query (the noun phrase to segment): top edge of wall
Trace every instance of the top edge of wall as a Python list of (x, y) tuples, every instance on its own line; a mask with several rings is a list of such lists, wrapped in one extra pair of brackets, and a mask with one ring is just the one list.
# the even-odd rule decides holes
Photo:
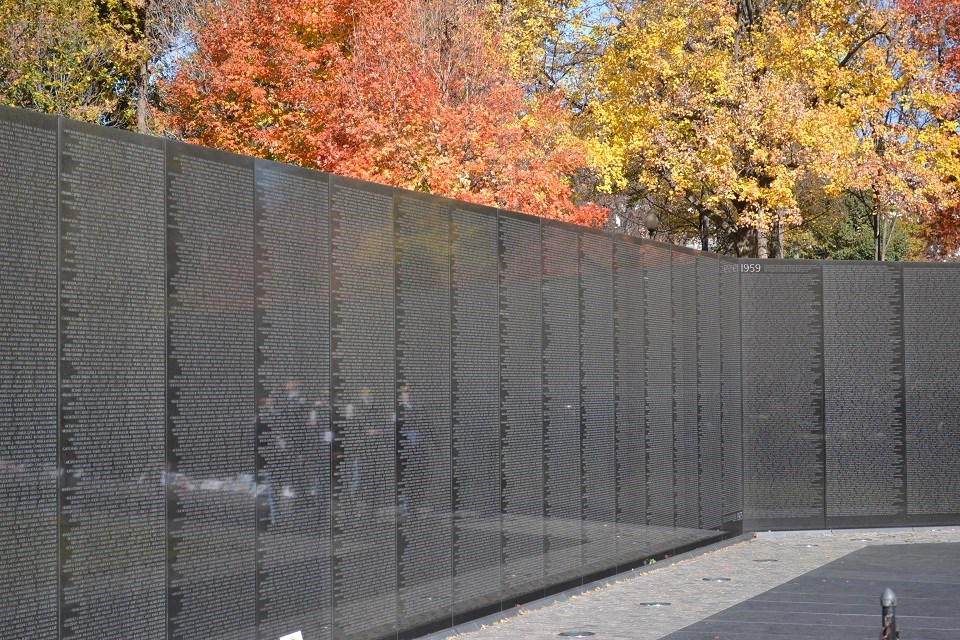
[(0, 105), (0, 117), (4, 120), (28, 126), (33, 126), (51, 130), (56, 130), (60, 117), (55, 115), (24, 109), (11, 107), (4, 105)]

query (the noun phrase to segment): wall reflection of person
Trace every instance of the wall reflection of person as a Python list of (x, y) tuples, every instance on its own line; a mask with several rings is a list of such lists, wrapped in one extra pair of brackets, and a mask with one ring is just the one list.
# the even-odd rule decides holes
[(287, 462), (292, 461), (293, 465), (284, 465), (283, 497), (287, 503), (287, 511), (296, 518), (310, 507), (309, 491), (314, 481), (315, 470), (310, 468), (315, 462), (317, 454), (315, 433), (310, 426), (310, 416), (313, 404), (303, 391), (303, 386), (300, 380), (291, 378), (285, 383), (286, 393), (283, 418), (281, 422), (282, 436), (284, 440), (283, 459)]
[[(287, 377), (282, 387), (263, 402), (259, 423), (261, 445), (266, 447), (267, 463), (261, 470), (261, 479), (265, 486), (264, 497), (266, 502), (267, 518), (271, 525), (276, 525), (281, 514), (296, 514), (298, 502), (307, 498), (307, 486), (314, 475), (305, 473), (305, 467), (309, 458), (309, 440), (310, 404), (302, 392), (302, 384), (297, 378)], [(271, 460), (278, 464), (270, 464)]]
[[(257, 418), (257, 447), (272, 444), (270, 440), (270, 425), (274, 421), (277, 410), (275, 405), (276, 399), (276, 393), (262, 398), (259, 402)], [(259, 471), (260, 494), (266, 510), (266, 518), (271, 526), (275, 524), (275, 505), (273, 491), (273, 485), (271, 473), (266, 465), (262, 465)]]
[(350, 491), (350, 480), (352, 473), (347, 467), (345, 452), (345, 435), (351, 427), (354, 411), (352, 403), (348, 401), (343, 389), (333, 389), (331, 398), (332, 408), (331, 415), (338, 426), (338, 430), (331, 435), (331, 455), (330, 462), (333, 468), (337, 473), (339, 480), (343, 485), (342, 490), (332, 492), (332, 499), (335, 506), (342, 499), (348, 499), (352, 497)]
[(310, 415), (310, 426), (315, 429), (319, 430), (319, 434), (322, 442), (328, 445), (332, 444), (333, 438), (333, 433), (330, 421), (330, 392), (328, 388), (324, 388), (321, 393), (320, 397), (315, 400)]
[(355, 408), (354, 425), (351, 429), (358, 447), (352, 451), (352, 491), (361, 501), (364, 509), (369, 517), (374, 517), (379, 510), (385, 507), (395, 510), (396, 506), (393, 492), (382, 491), (379, 485), (376, 470), (382, 467), (384, 456), (394, 454), (394, 410), (377, 398), (373, 387), (364, 384), (359, 390)]
[[(357, 428), (367, 436), (354, 460), (354, 472), (358, 493), (364, 494), (364, 489), (373, 488), (364, 486), (361, 479), (369, 470), (375, 468), (378, 461), (377, 441), (383, 430), (379, 420), (377, 403), (372, 389), (365, 384), (360, 390), (357, 404), (356, 417)], [(375, 495), (363, 495), (364, 499), (371, 502), (370, 507), (374, 508)]]
[[(408, 384), (402, 384), (399, 391), (396, 423), (396, 427), (399, 438), (399, 445), (404, 455), (401, 458), (401, 464), (413, 454), (413, 449), (417, 446), (419, 437), (415, 415), (412, 390)], [(402, 519), (410, 517), (412, 508), (411, 499), (412, 491), (408, 480), (399, 486), (399, 512)], [(402, 477), (408, 475), (401, 470)]]
[(308, 427), (310, 431), (314, 435), (313, 439), (319, 448), (319, 461), (313, 474), (313, 480), (310, 492), (321, 509), (320, 502), (326, 499), (328, 479), (327, 472), (327, 464), (333, 461), (332, 447), (333, 443), (333, 434), (330, 418), (330, 390), (325, 387), (318, 398), (314, 400), (308, 415)]

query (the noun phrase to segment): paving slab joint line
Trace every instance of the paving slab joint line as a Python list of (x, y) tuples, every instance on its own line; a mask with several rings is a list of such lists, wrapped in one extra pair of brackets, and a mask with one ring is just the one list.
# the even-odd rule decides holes
[(714, 552), (724, 548), (752, 540), (757, 536), (752, 532), (748, 532), (666, 558), (649, 565), (645, 565), (549, 596), (499, 612), (441, 631), (420, 637), (416, 640), (447, 640), (520, 615), (545, 608), (551, 605), (564, 602), (573, 597), (660, 569), (684, 561)]
[(889, 534), (941, 532), (952, 533), (960, 532), (960, 526), (948, 525), (944, 526), (891, 527), (881, 528), (851, 528), (775, 531), (761, 531), (753, 532), (756, 538), (779, 538), (803, 536), (819, 536), (823, 537), (856, 533), (882, 533)]

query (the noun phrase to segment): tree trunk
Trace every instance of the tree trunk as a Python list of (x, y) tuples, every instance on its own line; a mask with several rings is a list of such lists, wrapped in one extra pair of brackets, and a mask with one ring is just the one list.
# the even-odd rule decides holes
[(756, 257), (759, 259), (764, 259), (769, 257), (768, 246), (768, 233), (766, 229), (760, 228), (756, 228)]
[(153, 54), (154, 42), (151, 36), (153, 25), (152, 18), (155, 7), (155, 0), (147, 0), (144, 5), (143, 14), (144, 25), (143, 29), (144, 43), (147, 47), (147, 52), (140, 65), (137, 93), (137, 126), (138, 132), (145, 134), (149, 132), (148, 127), (149, 103), (148, 99), (150, 58)]
[(699, 223), (699, 228), (701, 240), (701, 249), (705, 252), (709, 251), (709, 233), (708, 218), (705, 211), (701, 211), (699, 215), (700, 218)]
[(874, 261), (882, 261), (883, 257), (882, 236), (882, 222), (879, 211), (875, 204), (872, 218), (872, 222), (874, 238)]
[(752, 230), (737, 226), (734, 235), (734, 239), (733, 247), (737, 258), (741, 258), (750, 257), (752, 249)]
[(783, 246), (783, 235), (782, 214), (778, 212), (774, 221), (772, 244), (772, 257), (778, 259), (783, 259), (784, 255)]
[(147, 94), (148, 90), (149, 77), (147, 60), (141, 64), (139, 81), (137, 105), (137, 127), (139, 132), (144, 134), (148, 133), (148, 111), (149, 107)]

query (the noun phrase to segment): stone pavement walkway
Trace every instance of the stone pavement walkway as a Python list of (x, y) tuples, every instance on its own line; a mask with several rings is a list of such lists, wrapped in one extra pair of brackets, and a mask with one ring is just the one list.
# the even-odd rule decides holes
[[(605, 584), (553, 604), (534, 603), (528, 607), (520, 607), (517, 614), (486, 626), (470, 625), (435, 637), (454, 637), (460, 640), (556, 640), (563, 631), (591, 631), (597, 640), (657, 640), (727, 608), (749, 599), (867, 545), (942, 542), (960, 542), (960, 527), (943, 528), (824, 531), (811, 532), (761, 533), (754, 538), (710, 551), (676, 559), (608, 580)], [(654, 607), (640, 606), (646, 602), (669, 602), (669, 606)], [(729, 581), (706, 581), (718, 577), (729, 578)]]

